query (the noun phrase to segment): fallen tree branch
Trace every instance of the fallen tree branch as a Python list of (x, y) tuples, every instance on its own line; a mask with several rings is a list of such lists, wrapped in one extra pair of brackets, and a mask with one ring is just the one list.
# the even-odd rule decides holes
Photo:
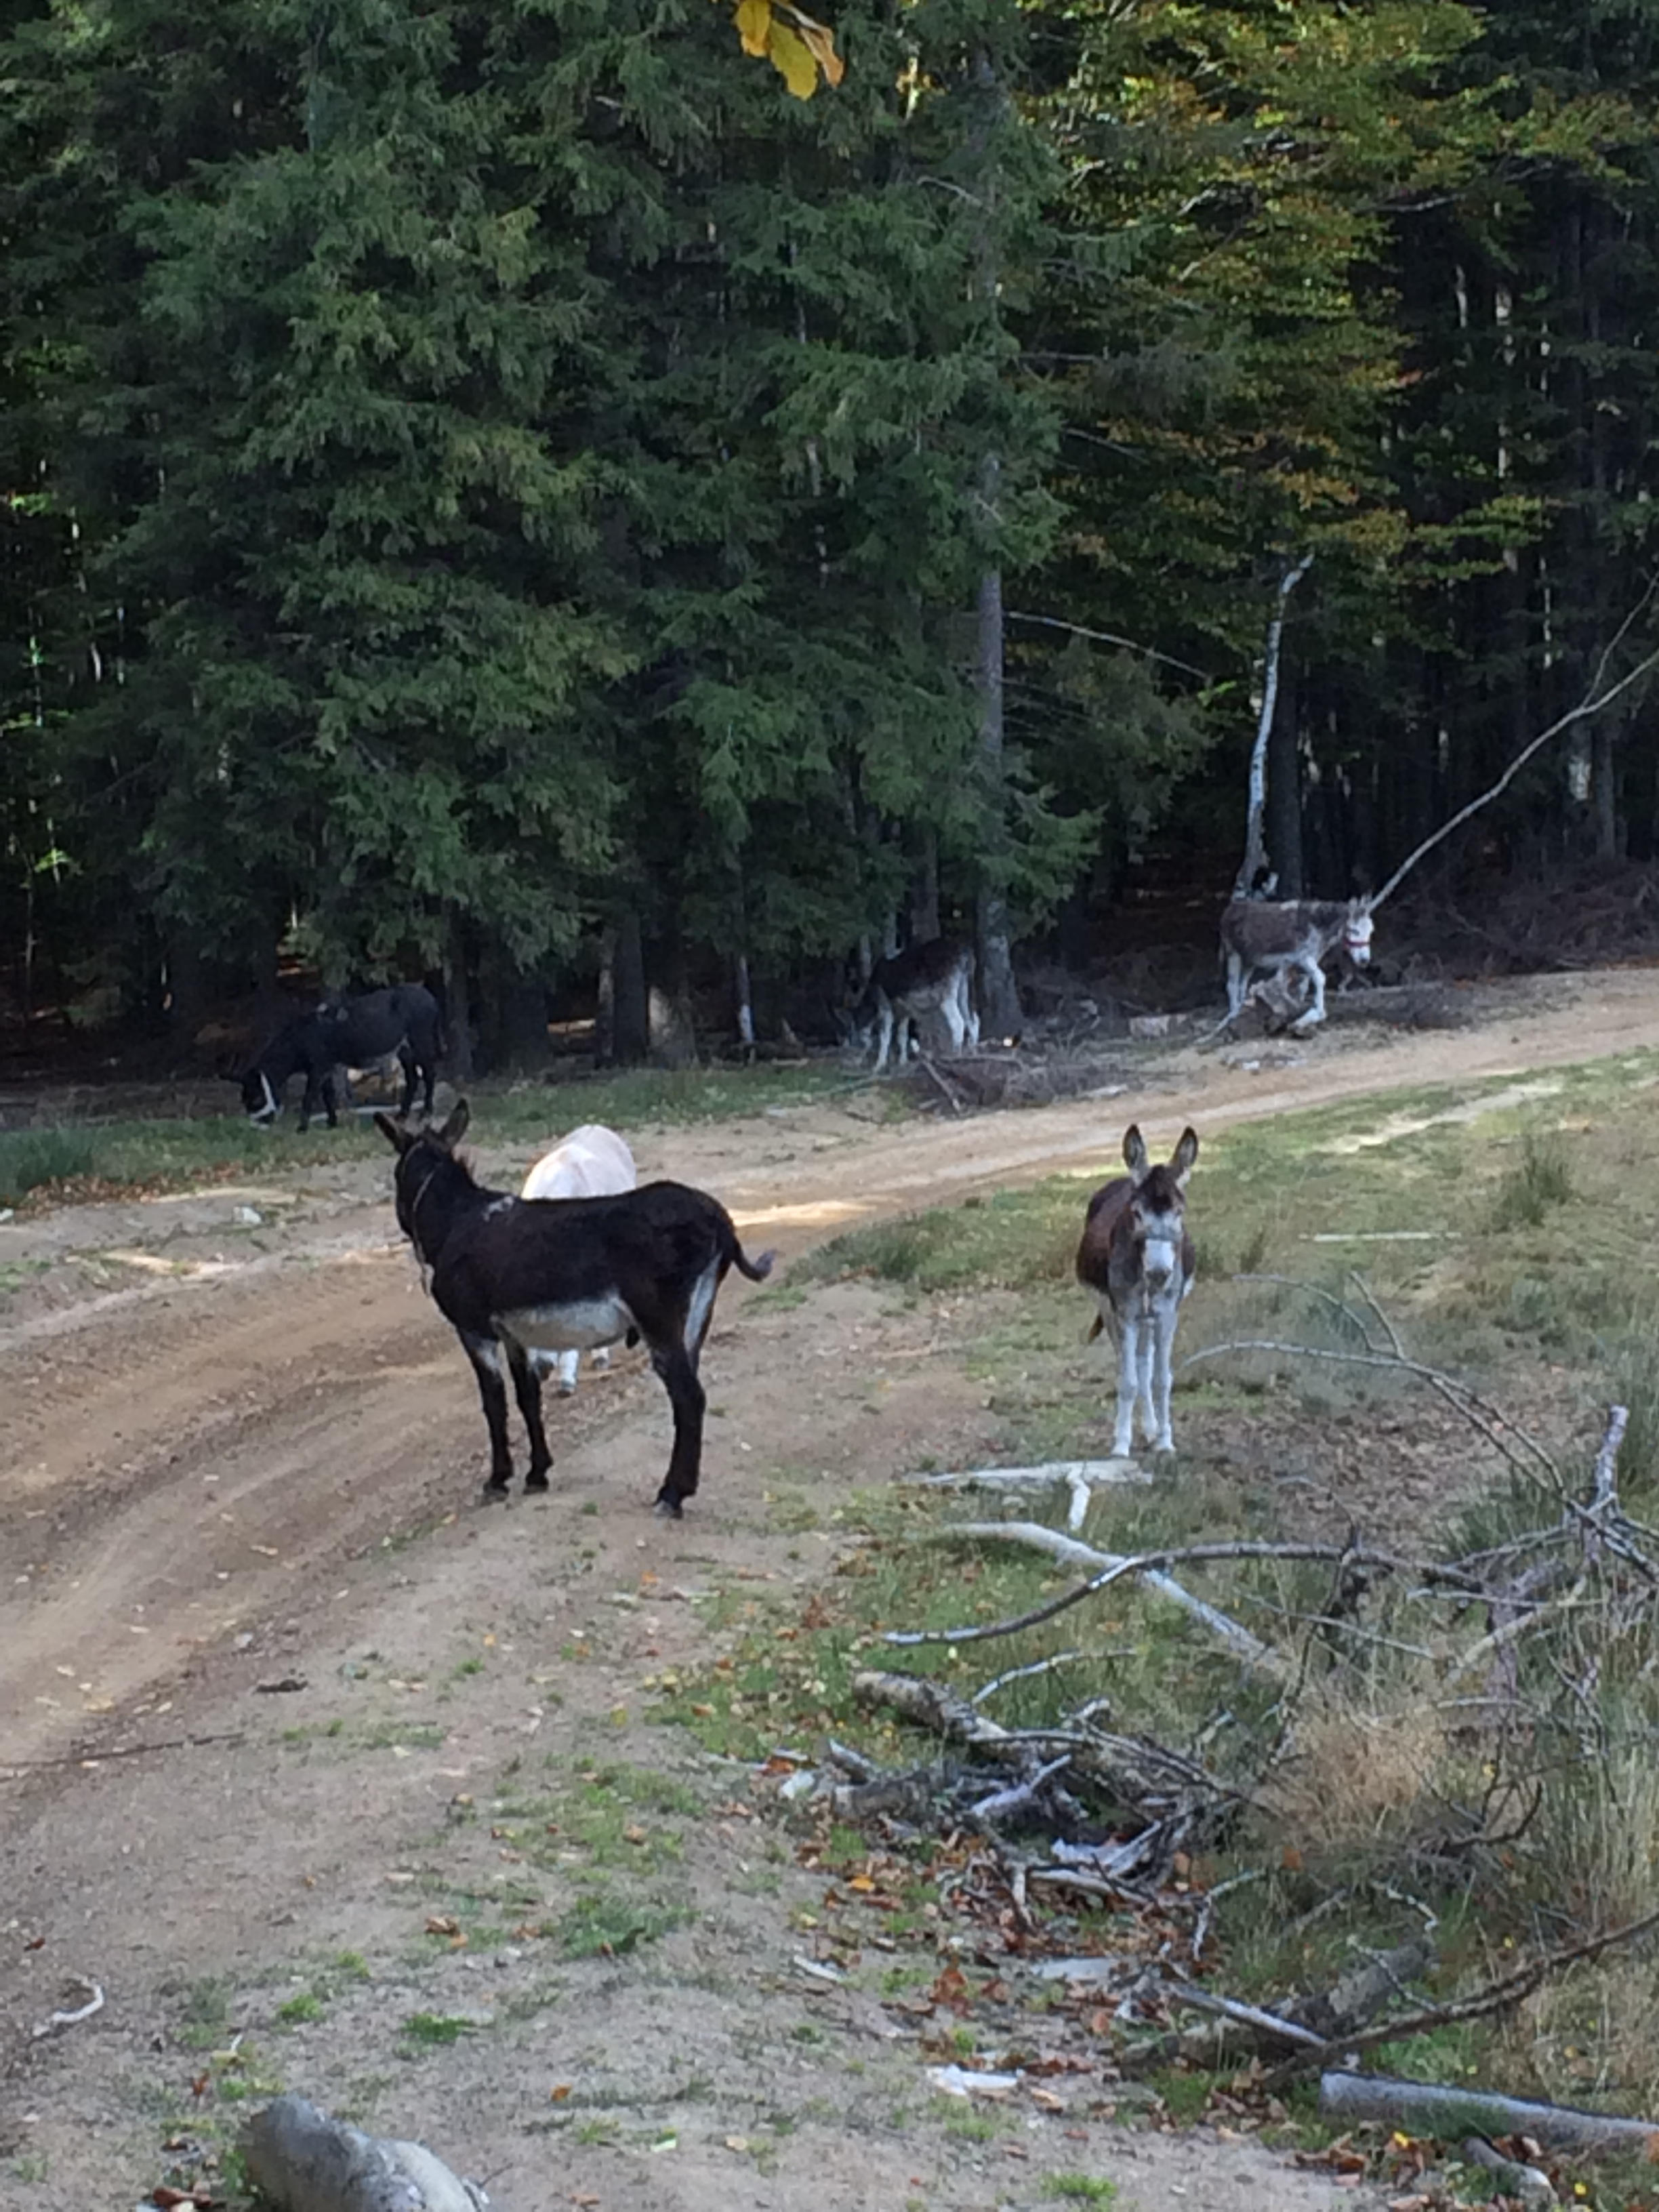
[[(1129, 1575), (1146, 1575), (1176, 1565), (1256, 1559), (1292, 1562), (1342, 1563), (1408, 1575), (1477, 1597), (1483, 1594), (1482, 1584), (1457, 1567), (1417, 1561), (1358, 1547), (1241, 1540), (1164, 1549), (1118, 1559), (1073, 1589), (1025, 1613), (989, 1624), (965, 1625), (947, 1629), (884, 1632), (883, 1641), (896, 1647), (985, 1641), (1040, 1625)], [(988, 1524), (996, 1534), (1014, 1524)]]
[(1326, 2117), (1344, 2121), (1371, 2121), (1447, 2141), (1474, 2131), (1487, 2136), (1524, 2134), (1550, 2149), (1571, 2151), (1629, 2144), (1647, 2148), (1659, 2144), (1659, 2121), (1599, 2114), (1577, 2108), (1513, 2098), (1498, 2094), (1332, 2069), (1321, 2075), (1320, 2109)]
[(1138, 2075), (1177, 2061), (1205, 2068), (1229, 2064), (1247, 2055), (1279, 2056), (1286, 2045), (1297, 2046), (1312, 2063), (1338, 2044), (1346, 2048), (1355, 2031), (1364, 2027), (1403, 1985), (1424, 1974), (1433, 1954), (1430, 1942), (1420, 1937), (1355, 1966), (1328, 1989), (1304, 1994), (1273, 2011), (1243, 2004), (1182, 1979), (1164, 1984), (1178, 2002), (1221, 2016), (1200, 2028), (1171, 2033), (1135, 2049), (1123, 2062), (1125, 2072)]
[(1151, 1471), (1132, 1458), (1054, 1462), (1023, 1468), (989, 1468), (945, 1474), (911, 1476), (905, 1480), (920, 1486), (945, 1489), (981, 1489), (1016, 1493), (1066, 1486), (1071, 1494), (1066, 1526), (1074, 1533), (1082, 1527), (1091, 1503), (1093, 1485), (1120, 1486), (1148, 1485), (1154, 1479)]
[[(1560, 1947), (1462, 1999), (1422, 2008), (1417, 2012), (1384, 2021), (1362, 2032), (1326, 2042), (1326, 2057), (1349, 2056), (1415, 2034), (1486, 2016), (1510, 2008), (1530, 1996), (1547, 1978), (1567, 1966), (1598, 1956), (1609, 1948), (1634, 1940), (1659, 1925), (1658, 1908), (1637, 1920), (1571, 1945)], [(1267, 2080), (1270, 2087), (1304, 2069), (1302, 2054), (1275, 2069)]]
[[(1001, 1540), (1045, 1552), (1063, 1564), (1105, 1571), (1127, 1564), (1121, 1555), (1105, 1553), (1037, 1522), (954, 1523), (936, 1531), (924, 1532), (916, 1540)], [(1143, 1576), (1146, 1585), (1192, 1615), (1250, 1664), (1278, 1676), (1287, 1676), (1291, 1669), (1284, 1657), (1231, 1618), (1186, 1589), (1183, 1585), (1157, 1568), (1151, 1568)], [(896, 1634), (886, 1640), (898, 1643)]]

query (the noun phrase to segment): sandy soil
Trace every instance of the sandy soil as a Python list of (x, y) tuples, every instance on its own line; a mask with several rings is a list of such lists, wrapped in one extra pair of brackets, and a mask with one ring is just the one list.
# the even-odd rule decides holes
[[(646, 1675), (713, 1656), (719, 1635), (682, 1594), (752, 1581), (783, 1595), (822, 1577), (831, 1531), (781, 1528), (781, 1494), (827, 1521), (823, 1484), (872, 1480), (995, 1445), (995, 1419), (954, 1369), (927, 1362), (929, 1326), (857, 1285), (760, 1305), (735, 1278), (724, 1294), (707, 1361), (712, 1410), (703, 1492), (680, 1528), (648, 1516), (668, 1436), (661, 1393), (630, 1361), (557, 1413), (552, 1499), (477, 1510), (483, 1435), (465, 1365), (392, 1232), (386, 1172), (359, 1166), (283, 1176), (276, 1143), (270, 1179), (177, 1200), (75, 1208), (0, 1229), (0, 2203), (55, 2212), (133, 2202), (160, 2176), (160, 2144), (191, 2102), (190, 1992), (210, 1982), (289, 2084), (435, 2141), (506, 2207), (982, 2206), (1036, 2203), (1055, 2171), (1112, 2175), (1132, 2207), (1189, 2200), (1218, 2212), (1359, 2201), (1242, 2142), (1123, 2130), (1099, 2118), (1100, 2084), (1062, 2089), (1060, 2112), (1020, 2106), (985, 2141), (938, 2118), (912, 2037), (880, 2006), (844, 1998), (797, 1970), (798, 1922), (823, 1885), (786, 1858), (769, 1887), (743, 1893), (758, 1828), (746, 1815), (692, 1824), (677, 1881), (696, 1920), (633, 1955), (546, 1967), (533, 1944), (422, 1960), (421, 1932), (447, 1852), (507, 1858), (453, 1801), (486, 1805), (515, 1760), (561, 1771), (596, 1755), (693, 1771), (690, 1748), (639, 1722)], [(846, 1223), (1054, 1171), (1109, 1168), (1131, 1117), (1156, 1141), (1318, 1103), (1659, 1046), (1659, 972), (1623, 971), (1484, 996), (1469, 1030), (1387, 1036), (1353, 1028), (1298, 1045), (1168, 1054), (1135, 1094), (953, 1124), (880, 1127), (826, 1106), (641, 1139), (641, 1164), (716, 1190), (756, 1245), (795, 1253)], [(371, 1978), (331, 1994), (324, 2020), (280, 2026), (276, 2009), (319, 1960), (347, 1948), (369, 1961)], [(445, 2051), (400, 2057), (397, 2023), (420, 2010), (477, 2014), (480, 2032)], [(108, 2000), (94, 2020), (35, 2039), (73, 1974), (95, 1976)], [(553, 2129), (561, 2083), (623, 2130)], [(487, 1170), (522, 1169), (483, 1145)]]

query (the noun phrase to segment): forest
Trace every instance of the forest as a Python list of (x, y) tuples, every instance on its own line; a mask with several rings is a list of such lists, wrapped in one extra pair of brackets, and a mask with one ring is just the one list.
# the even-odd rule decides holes
[[(1174, 854), (1218, 910), (1237, 858), (1269, 623), (1286, 615), (1269, 756), (1267, 842), (1284, 896), (1368, 891), (1583, 691), (1614, 635), (1648, 650), (1659, 236), (1659, 0), (841, 0), (787, 70), (763, 34), (811, 19), (763, 0), (0, 0), (0, 1010), (192, 1038), (208, 1006), (301, 970), (328, 986), (432, 975), (487, 1063), (512, 1060), (561, 1005), (605, 995), (617, 1059), (644, 1050), (647, 987), (753, 1000), (763, 1025), (859, 955), (956, 927), (975, 935), (988, 1026), (1018, 1023), (1017, 963), (1086, 948), (1148, 854)], [(1639, 684), (1539, 757), (1443, 862), (1521, 884), (1656, 857), (1659, 759)]]

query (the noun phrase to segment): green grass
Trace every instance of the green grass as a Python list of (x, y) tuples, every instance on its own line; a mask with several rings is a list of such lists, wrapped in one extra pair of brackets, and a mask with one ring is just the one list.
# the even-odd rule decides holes
[(1048, 2197), (1105, 2207), (1115, 2203), (1118, 2193), (1116, 2185), (1108, 2179), (1073, 2172), (1058, 2172), (1042, 2178), (1042, 2193)]
[(324, 2017), (325, 2008), (323, 2001), (315, 1992), (308, 1991), (295, 1996), (278, 2006), (275, 2017), (280, 2027), (290, 2027), (313, 2022)]
[(93, 1174), (97, 1149), (90, 1132), (71, 1127), (0, 1133), (0, 1205), (15, 1206), (38, 1188), (64, 1179)]
[(404, 2045), (412, 2051), (450, 2047), (465, 2035), (479, 2032), (478, 2022), (462, 2017), (418, 2012), (405, 2017), (398, 2030)]
[[(254, 1128), (240, 1111), (199, 1117), (88, 1121), (0, 1133), (0, 1206), (16, 1206), (34, 1193), (86, 1182), (166, 1189), (343, 1161), (389, 1158), (384, 1140), (368, 1120), (347, 1113), (333, 1132), (319, 1121), (303, 1136), (297, 1128), (297, 1085), (288, 1113), (274, 1128)], [(561, 1083), (482, 1081), (465, 1086), (473, 1107), (472, 1137), (483, 1147), (542, 1148), (550, 1135), (579, 1121), (600, 1121), (622, 1129), (689, 1125), (805, 1105), (846, 1089), (845, 1075), (831, 1063), (797, 1068), (763, 1067), (678, 1071), (641, 1070)]]
[(555, 1923), (555, 1936), (562, 1954), (568, 1959), (624, 1955), (686, 1923), (694, 1916), (689, 1905), (650, 1901), (633, 1895), (620, 1895), (596, 1888), (582, 1895)]

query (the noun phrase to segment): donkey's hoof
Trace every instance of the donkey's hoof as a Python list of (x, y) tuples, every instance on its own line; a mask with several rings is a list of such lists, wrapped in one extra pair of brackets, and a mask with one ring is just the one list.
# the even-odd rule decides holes
[(678, 1521), (684, 1518), (683, 1508), (679, 1501), (660, 1494), (654, 1503), (653, 1510), (657, 1517)]
[(550, 1489), (550, 1480), (546, 1472), (538, 1473), (526, 1474), (525, 1489), (526, 1494), (546, 1494)]
[(507, 1502), (508, 1495), (508, 1481), (505, 1479), (492, 1478), (485, 1481), (481, 1489), (480, 1502), (487, 1504)]
[(568, 1383), (562, 1382), (557, 1386), (556, 1395), (562, 1399), (568, 1399), (574, 1397), (576, 1392), (576, 1386), (574, 1382)]

